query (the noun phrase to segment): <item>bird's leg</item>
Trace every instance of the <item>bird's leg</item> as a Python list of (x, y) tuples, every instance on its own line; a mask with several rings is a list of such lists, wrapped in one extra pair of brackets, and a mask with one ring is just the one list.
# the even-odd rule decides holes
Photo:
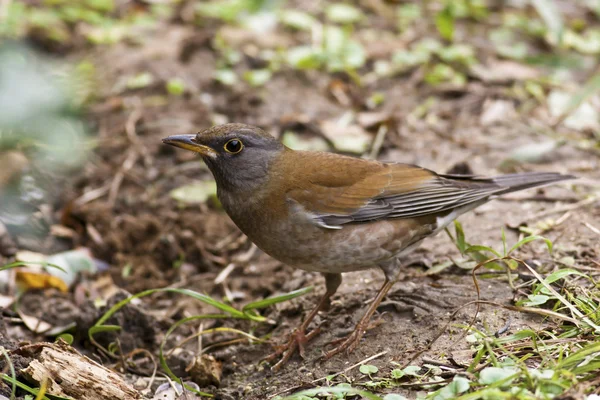
[(370, 305), (366, 312), (350, 335), (341, 342), (338, 346), (324, 354), (324, 358), (328, 359), (345, 350), (352, 352), (358, 345), (362, 337), (368, 328), (370, 319), (375, 312), (382, 301), (395, 282), (387, 279), (386, 276), (386, 281), (379, 291), (377, 295)]
[(264, 359), (268, 362), (272, 361), (281, 355), (281, 358), (271, 369), (278, 370), (289, 360), (297, 349), (301, 357), (304, 357), (304, 345), (320, 332), (318, 327), (307, 334), (306, 332), (310, 324), (319, 311), (328, 309), (330, 304), (330, 298), (337, 290), (342, 281), (341, 274), (327, 273), (323, 273), (326, 283), (326, 291), (319, 301), (315, 308), (308, 314), (300, 326), (291, 332), (287, 343), (283, 345), (274, 353)]

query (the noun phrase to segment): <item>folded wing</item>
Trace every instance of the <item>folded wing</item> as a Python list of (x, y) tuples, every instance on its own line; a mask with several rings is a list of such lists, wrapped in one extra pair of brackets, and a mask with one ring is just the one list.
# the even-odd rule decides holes
[[(476, 206), (493, 196), (572, 178), (571, 176), (554, 173), (535, 173), (513, 174), (490, 178), (455, 175), (440, 175), (430, 170), (407, 164), (379, 164), (367, 172), (362, 171), (361, 176), (353, 184), (346, 186), (333, 186), (326, 180), (314, 180), (310, 191), (296, 190), (289, 193), (290, 198), (301, 205), (311, 216), (317, 224), (326, 228), (339, 229), (345, 224), (370, 222), (392, 218), (411, 218), (429, 215), (444, 215), (456, 209), (469, 209), (469, 205)], [(319, 196), (306, 196), (317, 192)]]

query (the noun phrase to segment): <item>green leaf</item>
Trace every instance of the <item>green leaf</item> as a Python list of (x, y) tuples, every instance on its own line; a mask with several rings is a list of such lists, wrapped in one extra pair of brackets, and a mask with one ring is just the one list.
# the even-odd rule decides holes
[(129, 78), (126, 85), (128, 89), (139, 89), (144, 88), (150, 85), (154, 82), (154, 76), (147, 72), (143, 72)]
[(284, 10), (280, 13), (280, 21), (285, 25), (292, 28), (300, 30), (311, 30), (315, 27), (319, 26), (321, 24), (315, 18), (308, 14), (297, 10), (290, 9)]
[(452, 2), (448, 2), (444, 8), (436, 15), (435, 19), (435, 23), (439, 33), (445, 40), (452, 41), (454, 35), (455, 25), (455, 20), (453, 10)]
[(403, 4), (397, 7), (397, 15), (398, 27), (400, 31), (402, 31), (409, 27), (413, 22), (418, 21), (422, 14), (421, 9), (421, 5), (413, 3), (406, 3), (408, 4)]
[(179, 78), (171, 78), (166, 84), (166, 88), (168, 93), (174, 95), (178, 95), (176, 96), (182, 95), (185, 91), (185, 84), (183, 80)]
[(414, 376), (420, 376), (419, 371), (420, 373), (421, 367), (415, 366), (410, 366), (410, 365), (401, 370), (403, 371), (405, 375)]
[(350, 24), (355, 23), (359, 21), (363, 18), (363, 14), (361, 10), (349, 4), (343, 3), (335, 3), (328, 6), (325, 11), (325, 15), (329, 21), (342, 24)]
[(98, 333), (107, 332), (113, 332), (118, 331), (122, 329), (121, 326), (115, 325), (104, 325), (100, 324), (100, 325), (96, 324), (89, 329), (88, 334), (91, 337)]
[(454, 221), (455, 230), (456, 234), (456, 244), (461, 254), (464, 254), (467, 246), (465, 239), (465, 236), (463, 228), (461, 223), (457, 221)]
[(443, 47), (437, 51), (438, 56), (444, 61), (451, 63), (460, 63), (466, 66), (474, 65), (477, 61), (475, 56), (475, 52), (474, 48), (470, 45), (464, 44), (456, 44), (444, 47)]
[(383, 400), (408, 400), (407, 398), (399, 394), (396, 394), (392, 393), (390, 394), (386, 394), (383, 398)]
[(520, 241), (511, 247), (509, 251), (508, 252), (509, 255), (515, 250), (530, 242), (537, 240), (542, 240), (545, 242), (549, 252), (551, 253), (552, 251), (553, 246), (552, 242), (548, 239), (542, 236), (534, 235), (525, 238)]
[(244, 78), (250, 85), (255, 87), (262, 86), (270, 80), (272, 76), (272, 72), (267, 69), (258, 69), (254, 70), (246, 71), (243, 76)]
[(529, 52), (527, 44), (519, 40), (519, 36), (512, 30), (505, 28), (501, 28), (490, 31), (489, 36), (490, 41), (492, 42), (498, 54), (504, 57), (518, 60), (522, 60), (526, 58)]
[(503, 386), (509, 385), (516, 376), (518, 371), (517, 369), (508, 367), (501, 368), (499, 367), (487, 367), (480, 372), (479, 383), (486, 385), (496, 384), (501, 382)]
[(56, 340), (61, 339), (63, 340), (70, 345), (72, 345), (74, 338), (72, 334), (66, 333), (60, 334), (62, 335), (57, 336)]
[(530, 294), (532, 295), (528, 295), (528, 297), (529, 301), (524, 302), (523, 305), (528, 306), (536, 306), (541, 305), (547, 302), (550, 298), (550, 296), (538, 294), (536, 295)]
[(546, 277), (544, 280), (546, 283), (550, 284), (566, 277), (566, 276), (573, 275), (581, 276), (589, 279), (590, 277), (586, 274), (576, 270), (572, 269), (561, 269), (559, 270), (554, 272)]
[(460, 394), (469, 390), (470, 386), (470, 381), (463, 377), (455, 376), (452, 382), (447, 385), (438, 391), (438, 395), (435, 396), (435, 400), (445, 400), (456, 399)]
[(222, 84), (226, 86), (231, 86), (238, 82), (238, 78), (236, 74), (233, 70), (229, 69), (219, 69), (214, 72), (214, 79)]
[(368, 364), (364, 364), (360, 366), (359, 371), (362, 373), (366, 375), (374, 374), (378, 372), (378, 368), (376, 366)]
[(357, 395), (362, 397), (367, 400), (382, 400), (380, 397), (370, 392), (350, 387), (321, 387), (302, 391), (286, 397), (281, 400), (299, 400), (304, 398), (300, 396), (310, 396), (325, 395), (338, 394)]
[(391, 378), (394, 379), (400, 379), (405, 376), (405, 372), (403, 370), (399, 369), (393, 369), (391, 372)]
[(497, 257), (502, 257), (500, 253), (499, 253), (493, 249), (487, 246), (479, 245), (470, 245), (464, 250), (464, 254), (474, 253), (483, 252), (488, 252), (493, 254)]
[(293, 48), (289, 49), (286, 55), (286, 60), (293, 68), (302, 70), (307, 69), (315, 69), (319, 68), (322, 64), (323, 55), (321, 51), (310, 46), (298, 46)]
[(446, 64), (439, 63), (434, 65), (426, 74), (424, 78), (424, 81), (433, 86), (441, 84), (446, 83), (458, 86), (463, 86), (466, 82), (466, 77), (463, 73), (459, 72), (452, 67)]
[(189, 184), (172, 190), (169, 194), (171, 198), (186, 204), (190, 204), (205, 203), (210, 198), (216, 196), (217, 188), (215, 181), (198, 181), (198, 182)]
[(554, 0), (531, 0), (534, 7), (543, 20), (550, 34), (549, 42), (554, 45), (560, 44), (564, 26), (562, 16)]
[(249, 303), (242, 308), (242, 312), (246, 312), (250, 310), (260, 309), (279, 303), (290, 300), (294, 298), (299, 297), (311, 292), (315, 288), (312, 286), (300, 289), (281, 295), (269, 297), (265, 299)]

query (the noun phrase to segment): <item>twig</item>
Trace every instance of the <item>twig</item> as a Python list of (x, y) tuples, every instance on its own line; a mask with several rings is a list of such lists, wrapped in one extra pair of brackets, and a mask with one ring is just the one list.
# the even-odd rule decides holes
[(600, 235), (600, 229), (597, 228), (591, 224), (587, 222), (582, 223), (593, 232), (599, 235)]
[(110, 184), (106, 184), (103, 186), (86, 192), (72, 202), (76, 206), (81, 206), (87, 203), (97, 199), (103, 196), (108, 192), (110, 188)]
[(389, 128), (387, 124), (380, 124), (378, 131), (373, 143), (369, 158), (375, 160), (378, 156), (386, 136), (389, 131)]
[(108, 199), (108, 203), (110, 207), (114, 207), (118, 193), (126, 172), (130, 170), (138, 159), (138, 152), (134, 150), (135, 151), (130, 151), (126, 159), (122, 165), (120, 169), (115, 175), (112, 182), (111, 182)]

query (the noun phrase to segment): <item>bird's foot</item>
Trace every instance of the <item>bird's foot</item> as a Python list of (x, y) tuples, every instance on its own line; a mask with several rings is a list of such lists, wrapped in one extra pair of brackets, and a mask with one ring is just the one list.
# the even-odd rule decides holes
[(319, 326), (307, 334), (304, 328), (301, 327), (291, 332), (287, 343), (282, 345), (276, 346), (276, 351), (262, 360), (269, 363), (280, 357), (282, 358), (271, 368), (274, 371), (278, 371), (285, 364), (286, 364), (296, 351), (297, 350), (300, 356), (304, 359), (305, 349), (305, 345), (320, 332)]
[(334, 341), (331, 344), (335, 345), (338, 344), (336, 347), (329, 351), (324, 353), (323, 358), (325, 359), (329, 359), (335, 355), (345, 351), (349, 353), (353, 352), (359, 344), (361, 339), (366, 331), (366, 328), (364, 328), (359, 324), (353, 332), (345, 338)]

